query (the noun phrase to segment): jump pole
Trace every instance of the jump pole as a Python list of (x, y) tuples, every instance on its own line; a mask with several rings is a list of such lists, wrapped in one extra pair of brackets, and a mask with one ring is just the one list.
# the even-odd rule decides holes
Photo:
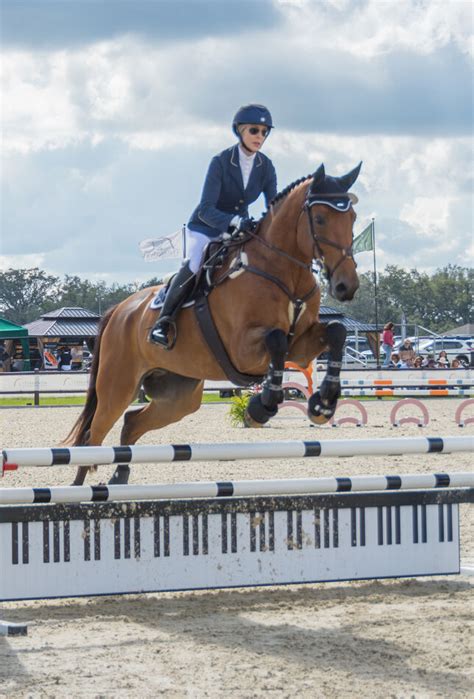
[(421, 454), (430, 453), (450, 453), (471, 451), (474, 445), (474, 438), (467, 436), (428, 437), (313, 441), (281, 441), (258, 443), (189, 444), (167, 445), (139, 445), (110, 447), (102, 446), (58, 448), (23, 448), (3, 450), (3, 471), (14, 470), (19, 467), (112, 464), (143, 463), (171, 463), (177, 461), (217, 461), (267, 459), (360, 456)]
[(0, 488), (0, 506), (19, 504), (72, 503), (149, 500), (240, 497), (254, 497), (286, 495), (310, 495), (349, 492), (427, 490), (443, 488), (474, 488), (474, 471), (453, 473), (419, 474), (337, 477), (290, 479), (225, 481), (219, 482), (195, 482), (168, 484), (75, 486)]

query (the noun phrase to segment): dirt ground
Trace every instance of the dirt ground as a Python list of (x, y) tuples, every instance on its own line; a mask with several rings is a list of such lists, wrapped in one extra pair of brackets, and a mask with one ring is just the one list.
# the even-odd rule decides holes
[[(0, 638), (0, 697), (156, 697), (338, 697), (473, 697), (472, 576), (439, 577), (429, 578), (161, 594), (7, 603), (1, 605), (0, 616), (13, 621), (32, 621), (28, 637)], [(230, 426), (227, 406), (206, 406), (180, 423), (145, 436), (140, 443), (167, 443), (368, 438), (395, 436), (442, 436), (474, 433), (471, 426), (460, 430), (453, 419), (459, 400), (431, 399), (427, 403), (431, 420), (427, 429), (408, 424), (394, 429), (388, 424), (392, 402), (365, 403), (370, 419), (367, 427), (312, 428), (299, 411), (288, 409), (262, 430), (245, 430)], [(472, 470), (471, 454), (439, 455), (387, 457), (354, 457), (342, 459), (255, 461), (132, 466), (132, 483), (260, 478), (291, 478), (328, 475), (387, 474)], [(75, 408), (0, 410), (1, 446), (56, 446), (70, 429), (79, 411)], [(71, 467), (22, 469), (7, 475), (2, 486), (41, 486), (71, 483)], [(462, 560), (474, 564), (474, 519), (467, 505), (461, 506)], [(109, 465), (88, 477), (92, 484), (108, 479), (114, 468)], [(119, 424), (108, 437), (106, 444), (118, 444)]]

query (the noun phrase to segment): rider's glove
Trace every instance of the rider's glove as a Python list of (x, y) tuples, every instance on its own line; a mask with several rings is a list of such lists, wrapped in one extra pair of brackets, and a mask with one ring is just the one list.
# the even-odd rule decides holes
[(239, 232), (244, 233), (248, 232), (252, 233), (255, 229), (257, 225), (256, 221), (251, 217), (244, 217), (240, 219), (238, 227)]
[(234, 217), (234, 218), (229, 226), (228, 232), (223, 235), (223, 239), (228, 239), (237, 240), (245, 237), (245, 233), (254, 231), (256, 226), (255, 220), (251, 217)]

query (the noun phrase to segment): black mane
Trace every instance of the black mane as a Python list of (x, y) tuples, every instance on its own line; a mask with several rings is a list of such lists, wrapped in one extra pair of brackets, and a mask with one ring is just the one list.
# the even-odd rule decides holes
[(281, 192), (277, 193), (273, 199), (269, 202), (269, 208), (283, 198), (291, 191), (297, 186), (303, 182), (313, 177), (310, 173), (309, 175), (302, 177), (285, 187)]
[(277, 193), (273, 199), (269, 203), (267, 209), (263, 213), (260, 220), (264, 218), (270, 210), (273, 205), (280, 201), (295, 188), (302, 183), (313, 177), (310, 173), (309, 175), (301, 177), (285, 187), (284, 189)]

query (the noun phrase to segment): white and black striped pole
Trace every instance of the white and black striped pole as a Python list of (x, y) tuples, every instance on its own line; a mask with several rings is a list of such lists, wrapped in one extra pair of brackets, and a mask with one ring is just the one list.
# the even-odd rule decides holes
[(13, 470), (19, 467), (73, 465), (122, 464), (135, 463), (169, 463), (179, 461), (217, 461), (296, 458), (367, 456), (386, 455), (384, 456), (433, 453), (450, 453), (472, 451), (474, 444), (474, 438), (469, 436), (445, 437), (429, 437), (312, 441), (282, 441), (259, 443), (183, 444), (179, 445), (141, 445), (110, 447), (104, 446), (94, 446), (55, 448), (23, 448), (3, 449), (3, 470)]
[(474, 473), (461, 472), (459, 473), (412, 474), (385, 476), (326, 477), (320, 478), (261, 480), (246, 480), (230, 482), (196, 482), (169, 484), (137, 485), (58, 486), (43, 488), (8, 488), (0, 489), (0, 505), (56, 503), (105, 502), (115, 501), (166, 500), (197, 498), (250, 497), (289, 495), (307, 495), (380, 491), (428, 490), (441, 488), (474, 488)]

